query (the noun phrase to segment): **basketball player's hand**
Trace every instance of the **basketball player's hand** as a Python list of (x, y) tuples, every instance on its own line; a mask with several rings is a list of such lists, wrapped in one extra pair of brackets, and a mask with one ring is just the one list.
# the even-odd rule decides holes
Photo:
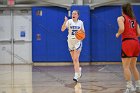
[(121, 35), (119, 33), (116, 33), (116, 38), (117, 38)]
[(68, 19), (65, 15), (64, 21), (67, 22), (68, 20)]

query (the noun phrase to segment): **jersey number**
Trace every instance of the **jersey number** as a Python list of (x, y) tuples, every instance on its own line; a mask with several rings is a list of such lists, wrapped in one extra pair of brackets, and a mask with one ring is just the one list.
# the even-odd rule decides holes
[(130, 27), (133, 28), (135, 27), (134, 22), (135, 21), (130, 21)]
[(76, 35), (75, 34), (77, 30), (72, 30), (72, 35)]

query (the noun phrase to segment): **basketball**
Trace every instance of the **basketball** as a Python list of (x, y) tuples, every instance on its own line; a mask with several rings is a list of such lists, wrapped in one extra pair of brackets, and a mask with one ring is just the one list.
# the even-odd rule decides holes
[(81, 29), (79, 30), (75, 33), (76, 38), (79, 40), (83, 40), (85, 37), (85, 32)]

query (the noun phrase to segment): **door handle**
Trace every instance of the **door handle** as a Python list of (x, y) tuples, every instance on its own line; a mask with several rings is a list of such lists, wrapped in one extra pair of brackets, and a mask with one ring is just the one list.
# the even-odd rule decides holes
[(14, 40), (14, 43), (25, 43), (25, 40)]
[(21, 40), (14, 40), (14, 43), (31, 43), (33, 41)]
[(25, 42), (25, 40), (14, 40), (14, 42)]
[(0, 43), (11, 43), (11, 40), (0, 40)]

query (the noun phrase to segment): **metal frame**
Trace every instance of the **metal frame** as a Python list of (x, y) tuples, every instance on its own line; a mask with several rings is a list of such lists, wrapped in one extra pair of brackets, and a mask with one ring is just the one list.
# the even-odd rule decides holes
[[(30, 8), (36, 6), (55, 6), (65, 8), (68, 10), (69, 10), (72, 5), (81, 5), (80, 3), (77, 3), (83, 1), (83, 4), (82, 5), (89, 5), (91, 9), (95, 9), (93, 8), (103, 6), (110, 5), (121, 5), (126, 2), (130, 2), (130, 0), (104, 0), (101, 2), (96, 2), (98, 1), (94, 2), (94, 0), (89, 0), (89, 3), (84, 3), (85, 0), (72, 0), (70, 4), (70, 2), (67, 2), (67, 4), (63, 4), (56, 2), (55, 1), (55, 0), (54, 1), (48, 0), (32, 0), (33, 2), (29, 4), (22, 4), (18, 3), (12, 6), (6, 5), (0, 5), (0, 8), (12, 8), (10, 9), (19, 8), (25, 8), (23, 7)], [(134, 5), (140, 5), (140, 1), (139, 3), (133, 3), (133, 1), (131, 0), (133, 6)], [(65, 0), (61, 0), (61, 2), (63, 1)]]
[(101, 3), (89, 4), (90, 8), (93, 9), (97, 7), (104, 6), (105, 5), (109, 5), (117, 1), (121, 1), (119, 0), (111, 0), (109, 1), (108, 1)]
[(10, 13), (11, 17), (10, 16), (11, 26), (11, 64), (14, 64), (14, 28), (13, 15), (13, 11), (14, 10), (10, 9)]

